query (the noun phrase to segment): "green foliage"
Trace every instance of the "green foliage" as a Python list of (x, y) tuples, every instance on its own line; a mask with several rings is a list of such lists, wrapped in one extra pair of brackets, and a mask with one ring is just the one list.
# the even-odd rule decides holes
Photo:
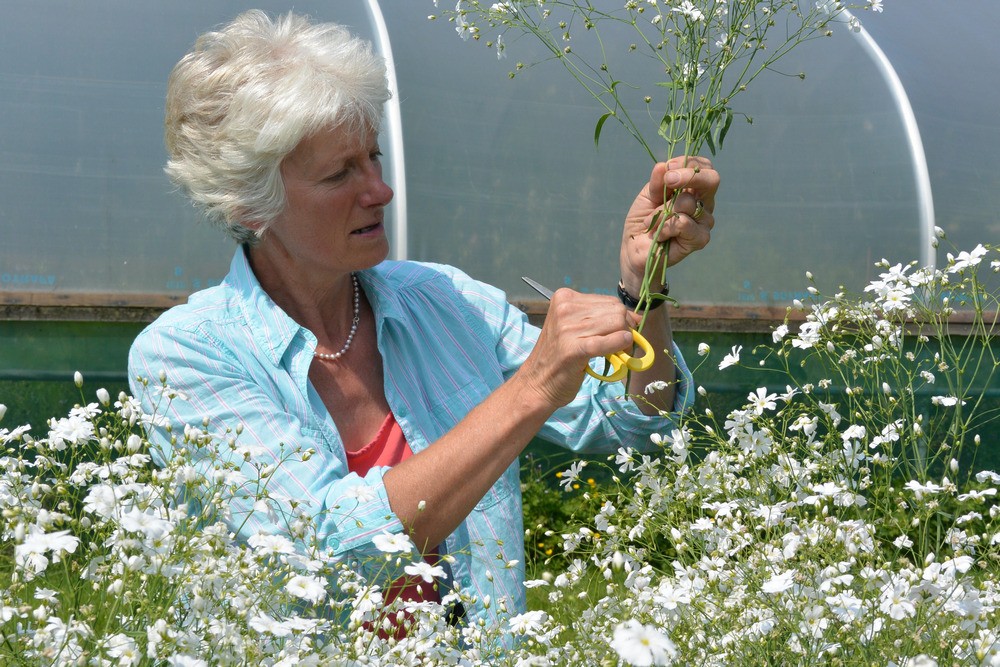
[(607, 487), (606, 482), (599, 483), (596, 477), (600, 474), (573, 482), (567, 491), (558, 485), (563, 469), (552, 467), (550, 459), (536, 454), (529, 454), (522, 458), (521, 488), (524, 513), (525, 537), (525, 562), (529, 576), (541, 576), (546, 572), (562, 572), (570, 564), (562, 548), (563, 534), (573, 529), (588, 517), (592, 517), (598, 511)]

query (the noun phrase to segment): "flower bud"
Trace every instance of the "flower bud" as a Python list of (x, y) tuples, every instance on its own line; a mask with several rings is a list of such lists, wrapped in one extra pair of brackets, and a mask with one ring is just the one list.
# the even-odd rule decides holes
[(99, 388), (96, 393), (97, 397), (99, 401), (102, 405), (107, 406), (110, 404), (110, 395), (106, 388)]
[(82, 388), (84, 380), (82, 374), (77, 370), (74, 374), (74, 383), (77, 388)]
[(7, 410), (7, 406), (3, 404), (0, 404), (0, 420), (2, 420), (5, 415)]

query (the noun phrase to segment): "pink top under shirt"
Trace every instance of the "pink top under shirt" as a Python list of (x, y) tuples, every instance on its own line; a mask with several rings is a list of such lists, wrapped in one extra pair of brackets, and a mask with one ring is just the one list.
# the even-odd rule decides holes
[[(380, 466), (391, 467), (411, 457), (413, 453), (392, 413), (390, 412), (372, 441), (359, 450), (346, 452), (349, 470), (363, 477), (368, 473), (371, 468)], [(398, 597), (411, 601), (441, 601), (440, 595), (432, 583), (426, 583), (420, 576), (404, 576), (394, 582), (385, 593), (385, 603), (389, 604)], [(424, 558), (432, 565), (438, 561), (436, 554), (430, 553)]]

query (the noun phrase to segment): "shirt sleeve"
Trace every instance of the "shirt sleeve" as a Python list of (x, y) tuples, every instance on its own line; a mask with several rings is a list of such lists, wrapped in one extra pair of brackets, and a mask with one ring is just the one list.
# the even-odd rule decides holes
[[(336, 557), (346, 559), (368, 576), (390, 577), (383, 554), (374, 546), (373, 538), (382, 533), (400, 534), (404, 528), (390, 508), (382, 478), (385, 468), (373, 468), (364, 478), (349, 472), (339, 443), (332, 443), (329, 435), (293, 415), (281, 402), (281, 392), (257, 379), (268, 375), (262, 370), (253, 373), (247, 366), (266, 363), (228, 350), (204, 328), (154, 327), (139, 335), (129, 355), (129, 372), (133, 393), (147, 413), (155, 414), (173, 426), (173, 435), (181, 441), (184, 424), (215, 435), (212, 448), (192, 448), (195, 467), (211, 479), (218, 478), (222, 470), (234, 465), (248, 493), (240, 493), (232, 502), (229, 522), (243, 540), (255, 534), (289, 534), (306, 539), (315, 538), (320, 549), (329, 549)], [(160, 449), (161, 464), (175, 454), (166, 430), (157, 427), (149, 436)], [(176, 398), (169, 401), (162, 390), (161, 373)], [(272, 500), (261, 504), (261, 495)]]
[[(622, 446), (649, 452), (657, 447), (649, 438), (654, 434), (667, 432), (675, 428), (679, 417), (694, 404), (693, 378), (680, 350), (674, 342), (672, 351), (675, 362), (677, 382), (673, 412), (665, 416), (643, 414), (635, 403), (627, 396), (623, 382), (601, 382), (587, 375), (575, 399), (552, 415), (538, 434), (541, 438), (572, 450), (582, 452), (613, 452)], [(540, 329), (529, 323), (526, 314), (509, 303), (503, 291), (472, 279), (460, 271), (452, 269), (451, 279), (465, 299), (478, 310), (487, 326), (495, 334), (497, 356), (506, 378), (512, 376), (522, 365), (537, 341)], [(598, 372), (602, 371), (603, 358), (591, 360), (591, 367)]]

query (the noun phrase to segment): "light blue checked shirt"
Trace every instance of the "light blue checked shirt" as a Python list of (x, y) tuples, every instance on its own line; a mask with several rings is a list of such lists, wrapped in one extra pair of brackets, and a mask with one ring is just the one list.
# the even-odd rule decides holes
[[(317, 338), (283, 312), (261, 288), (240, 248), (223, 283), (192, 295), (187, 304), (171, 308), (136, 338), (128, 360), (133, 393), (152, 412), (157, 396), (141, 387), (135, 377), (156, 378), (165, 371), (168, 385), (188, 398), (172, 402), (165, 416), (172, 424), (201, 426), (205, 418), (212, 433), (244, 426), (237, 442), (261, 448), (253, 463), (275, 463), (295, 445), (316, 450), (308, 461), (287, 460), (278, 467), (267, 486), (270, 494), (311, 501), (320, 539), (339, 556), (351, 560), (369, 577), (386, 563), (371, 540), (382, 532), (401, 533), (404, 528), (391, 510), (382, 478), (388, 468), (374, 468), (364, 478), (350, 472), (335, 422), (307, 377)], [(357, 275), (376, 316), (377, 338), (384, 365), (385, 397), (414, 454), (431, 445), (516, 371), (532, 349), (539, 332), (520, 310), (507, 303), (504, 292), (476, 281), (451, 266), (388, 261)], [(468, 620), (496, 623), (504, 605), (510, 615), (525, 611), (523, 526), (518, 462), (514, 462), (439, 551), (452, 555), (448, 584), (483, 600), (488, 594), (494, 603), (467, 608)], [(643, 416), (617, 383), (600, 383), (588, 377), (574, 402), (555, 412), (538, 434), (540, 438), (575, 451), (614, 452), (621, 446), (650, 450), (650, 434), (670, 428), (668, 419)], [(283, 530), (248, 501), (232, 508), (234, 517), (249, 518), (239, 526), (240, 538)], [(675, 408), (686, 409), (693, 401), (691, 376), (676, 347), (679, 383)], [(152, 435), (169, 452), (166, 433)]]

